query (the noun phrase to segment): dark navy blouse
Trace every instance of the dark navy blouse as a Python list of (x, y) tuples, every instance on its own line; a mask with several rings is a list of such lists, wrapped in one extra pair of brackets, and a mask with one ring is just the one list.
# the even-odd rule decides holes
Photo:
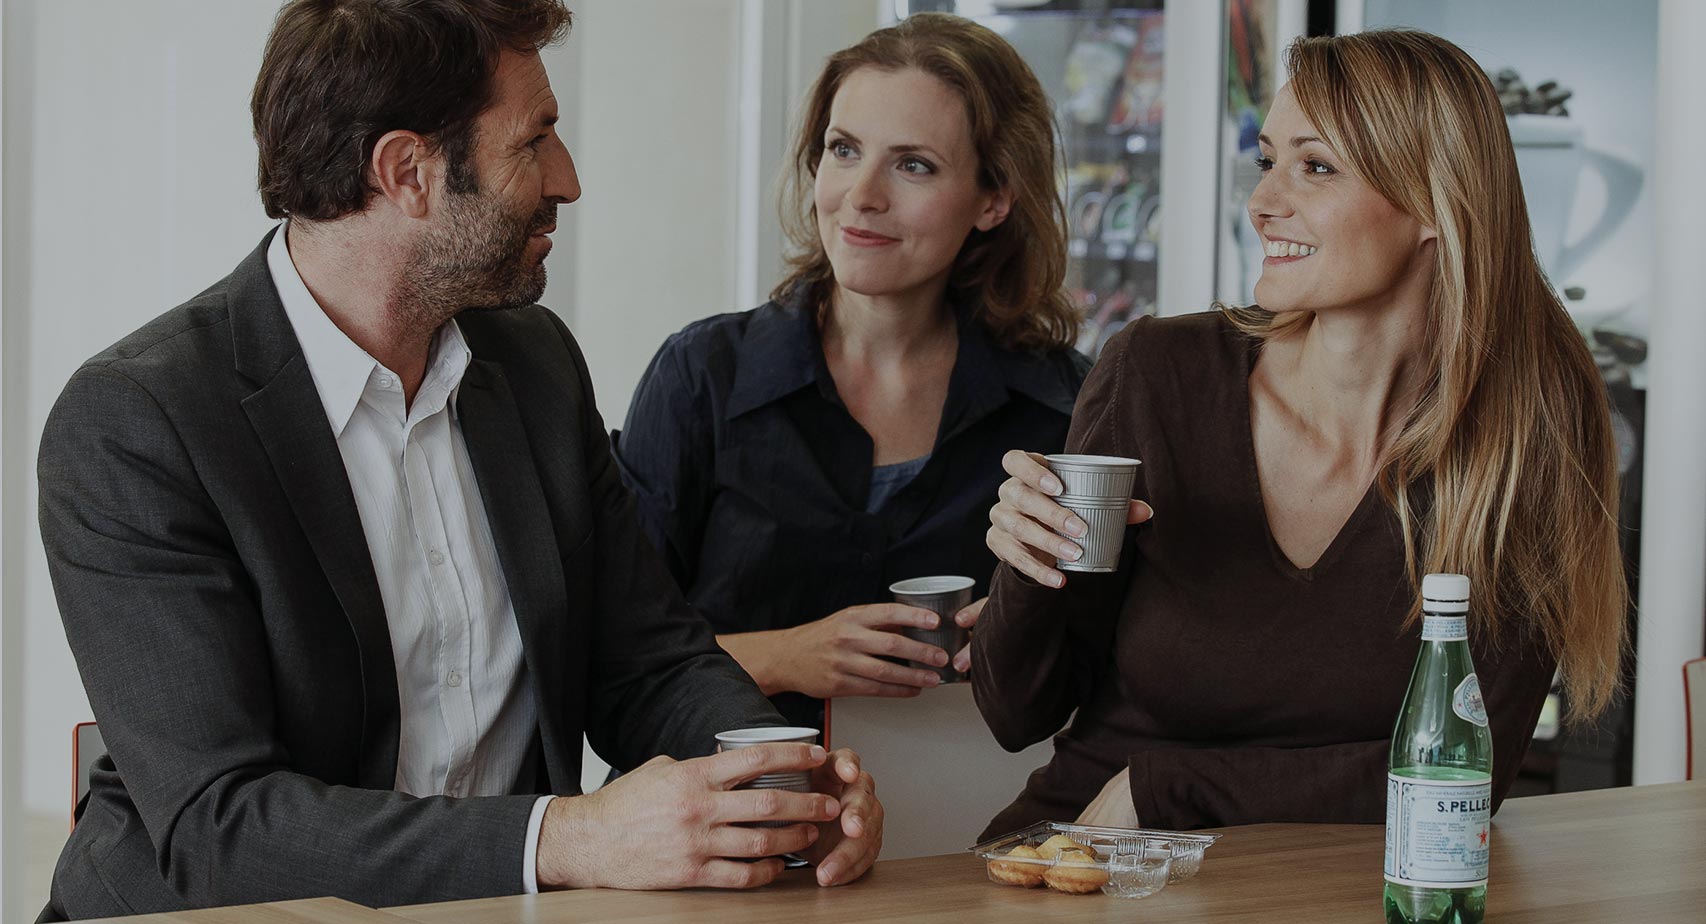
[[(959, 310), (959, 345), (935, 445), (919, 472), (870, 513), (874, 443), (837, 395), (823, 352), (815, 313), (792, 299), (694, 323), (664, 342), (639, 385), (623, 431), (613, 434), (613, 446), (623, 477), (636, 496), (642, 525), (687, 596), (720, 634), (791, 628), (853, 605), (888, 602), (891, 582), (925, 575), (958, 574), (974, 578), (977, 596), (985, 595), (996, 561), (984, 544), (988, 510), (1004, 477), (1000, 457), (1013, 447), (1051, 453), (1063, 447), (1075, 398), (1090, 361), (1071, 349), (1046, 354), (1000, 349), (966, 310)], [(821, 703), (791, 692), (773, 698), (785, 717), (805, 725), (821, 721)]]

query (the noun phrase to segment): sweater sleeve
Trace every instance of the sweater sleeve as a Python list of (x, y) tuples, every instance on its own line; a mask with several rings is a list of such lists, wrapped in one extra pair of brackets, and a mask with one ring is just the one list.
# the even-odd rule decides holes
[[(1111, 573), (1066, 572), (1066, 585), (1058, 589), (1041, 585), (1004, 564), (995, 571), (989, 598), (973, 638), (972, 681), (975, 701), (999, 744), (1014, 753), (1057, 732), (1090, 692), (1097, 672), (1106, 668), (1124, 589), (1128, 586), (1136, 559), (1129, 527), (1118, 571)], [(1130, 342), (1140, 322), (1113, 338), (1089, 373), (1076, 401), (1065, 452), (1142, 457), (1115, 424), (1124, 392)], [(1141, 469), (1134, 495), (1144, 498)]]

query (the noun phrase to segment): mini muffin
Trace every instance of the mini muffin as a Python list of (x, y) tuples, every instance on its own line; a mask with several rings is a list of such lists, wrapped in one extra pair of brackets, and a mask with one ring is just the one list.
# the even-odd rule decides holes
[(1049, 838), (1036, 848), (1040, 856), (1046, 859), (1053, 859), (1059, 856), (1063, 851), (1074, 850), (1082, 852), (1087, 848), (1064, 834), (1057, 834)]
[(1059, 854), (1057, 864), (1046, 871), (1043, 876), (1044, 882), (1051, 888), (1065, 893), (1083, 894), (1097, 891), (1109, 881), (1109, 873), (1095, 866), (1095, 858), (1081, 850), (1066, 850)]
[[(1000, 883), (1032, 888), (1043, 884), (1044, 866), (1040, 863), (1022, 862), (1018, 860), (995, 859), (988, 862), (989, 877)], [(1036, 849), (1023, 845), (1018, 845), (1007, 853), (1006, 857), (1033, 860), (1041, 860), (1042, 856)]]

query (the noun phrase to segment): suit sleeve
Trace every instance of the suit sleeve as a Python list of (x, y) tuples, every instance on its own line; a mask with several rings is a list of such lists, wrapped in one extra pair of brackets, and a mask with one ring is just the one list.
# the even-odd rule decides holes
[[(109, 367), (90, 366), (75, 374), (47, 421), (39, 454), (40, 522), (48, 564), (66, 634), (123, 789), (111, 790), (134, 803), (142, 827), (128, 826), (101, 852), (88, 853), (112, 891), (140, 910), (253, 903), (330, 894), (371, 906), (519, 893), (523, 836), (534, 797), (426, 798), (333, 784), (291, 769), (296, 765), (278, 733), (277, 690), (259, 592), (169, 415), (141, 385)], [(152, 855), (153, 868), (119, 867), (120, 859)]]
[[(1016, 752), (1059, 731), (1076, 708), (1089, 696), (1097, 672), (1106, 668), (1123, 595), (1137, 562), (1129, 526), (1120, 568), (1114, 573), (1067, 572), (1063, 588), (1047, 588), (1002, 563), (992, 579), (990, 596), (973, 637), (972, 681), (974, 698), (993, 735), (1004, 748)], [(1064, 452), (1140, 456), (1114, 424), (1125, 387), (1127, 345), (1139, 322), (1114, 338), (1085, 380), (1074, 410)], [(1145, 498), (1140, 469), (1135, 496)]]
[[(1128, 762), (1134, 807), (1142, 824), (1187, 829), (1269, 822), (1380, 823), (1385, 816), (1386, 778), (1391, 738), (1307, 748), (1244, 747), (1152, 750), (1131, 755)], [(1499, 651), (1476, 650), (1474, 656), (1489, 712), (1489, 726), (1493, 741), (1493, 811), (1497, 810), (1516, 779), (1550, 684), (1555, 662), (1541, 650), (1509, 644)]]
[(621, 435), (610, 447), (625, 485), (634, 494), (640, 526), (662, 558), (680, 588), (690, 588), (694, 582), (710, 506), (715, 463), (709, 401), (690, 375), (684, 362), (687, 348), (679, 334), (661, 346), (638, 385)]
[(585, 413), (583, 446), (594, 520), (592, 541), (598, 557), (593, 623), (595, 644), (588, 737), (597, 752), (614, 766), (627, 770), (662, 752), (680, 760), (713, 752), (715, 732), (741, 727), (778, 726), (787, 724), (740, 666), (718, 646), (709, 623), (689, 606), (657, 551), (642, 531), (634, 497), (623, 484), (603, 424), (594, 406), (592, 385), (585, 361), (570, 333), (553, 317), (553, 321), (572, 354), (578, 374)]

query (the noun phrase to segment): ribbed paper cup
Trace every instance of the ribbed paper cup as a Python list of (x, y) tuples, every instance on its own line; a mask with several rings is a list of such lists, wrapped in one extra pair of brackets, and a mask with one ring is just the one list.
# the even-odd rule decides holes
[(1139, 460), (1123, 457), (1076, 454), (1054, 454), (1045, 456), (1047, 466), (1060, 480), (1063, 486), (1062, 496), (1078, 498), (1106, 498), (1129, 499), (1132, 495)]
[(1126, 527), (1129, 498), (1114, 499), (1061, 497), (1054, 498), (1057, 503), (1073, 512), (1088, 525), (1085, 537), (1077, 538), (1059, 534), (1083, 547), (1083, 555), (1076, 561), (1056, 560), (1057, 567), (1063, 570), (1083, 572), (1109, 572), (1117, 570)]
[(934, 671), (943, 683), (963, 680), (966, 676), (953, 668), (951, 659), (969, 640), (969, 630), (958, 625), (953, 616), (971, 602), (975, 580), (962, 576), (929, 576), (900, 581), (888, 587), (896, 602), (933, 611), (939, 616), (937, 629), (904, 628), (903, 633), (910, 638), (941, 648), (949, 654), (950, 662), (940, 667), (915, 661), (907, 661), (908, 666)]
[[(716, 734), (717, 752), (741, 749), (763, 744), (790, 743), (814, 744), (820, 731), (814, 728), (796, 727), (759, 727), (755, 728), (731, 730)], [(801, 793), (811, 793), (810, 771), (784, 771), (764, 774), (734, 786), (738, 790), (778, 789)], [(758, 827), (784, 827), (794, 822), (753, 822)]]

